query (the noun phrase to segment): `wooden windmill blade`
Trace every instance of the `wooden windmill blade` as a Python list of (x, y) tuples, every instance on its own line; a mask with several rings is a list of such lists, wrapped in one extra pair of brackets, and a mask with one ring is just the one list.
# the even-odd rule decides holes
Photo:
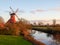
[(15, 15), (18, 19), (20, 22), (20, 18), (16, 15)]
[(20, 10), (18, 9), (14, 12), (16, 13)]
[(14, 13), (14, 11), (10, 6), (11, 11)]

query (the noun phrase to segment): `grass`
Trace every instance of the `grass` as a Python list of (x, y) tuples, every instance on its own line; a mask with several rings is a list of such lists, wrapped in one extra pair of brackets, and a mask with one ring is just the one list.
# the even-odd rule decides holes
[(60, 31), (60, 27), (34, 27), (32, 28), (41, 29), (47, 30), (52, 29), (54, 31)]
[(24, 40), (22, 36), (17, 36), (19, 37), (14, 36), (4, 35), (0, 35), (0, 45), (31, 45), (33, 44), (29, 42), (25, 40)]

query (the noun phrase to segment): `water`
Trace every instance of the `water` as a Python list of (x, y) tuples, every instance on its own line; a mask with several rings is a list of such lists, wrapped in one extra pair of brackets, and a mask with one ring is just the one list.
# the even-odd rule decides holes
[[(60, 39), (59, 39), (60, 37), (57, 38), (55, 38), (55, 36), (52, 35), (50, 35), (46, 33), (43, 33), (43, 32), (38, 32), (37, 30), (34, 34), (31, 35), (37, 40), (42, 42), (45, 43), (46, 45), (60, 45)], [(59, 40), (59, 41), (58, 41)]]

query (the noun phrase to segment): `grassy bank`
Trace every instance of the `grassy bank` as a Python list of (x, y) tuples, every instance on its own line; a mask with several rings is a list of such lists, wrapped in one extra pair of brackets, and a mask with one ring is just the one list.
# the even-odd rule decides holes
[(60, 27), (32, 27), (32, 31), (33, 30), (44, 32), (50, 34), (60, 34)]
[(14, 36), (4, 35), (0, 35), (0, 45), (33, 45), (31, 43), (23, 39), (23, 37), (19, 36), (18, 37)]

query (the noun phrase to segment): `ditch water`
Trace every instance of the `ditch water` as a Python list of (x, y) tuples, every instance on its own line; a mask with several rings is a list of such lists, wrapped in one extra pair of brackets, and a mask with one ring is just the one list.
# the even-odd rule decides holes
[(56, 36), (57, 35), (51, 35), (46, 33), (35, 31), (36, 32), (31, 35), (35, 38), (35, 39), (44, 43), (47, 45), (60, 45), (60, 35)]

